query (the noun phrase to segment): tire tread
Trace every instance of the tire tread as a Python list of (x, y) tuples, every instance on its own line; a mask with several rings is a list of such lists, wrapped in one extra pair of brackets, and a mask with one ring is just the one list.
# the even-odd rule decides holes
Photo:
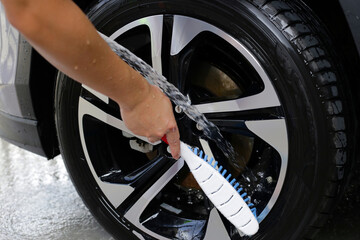
[(318, 94), (323, 104), (323, 109), (328, 117), (329, 137), (331, 144), (330, 148), (334, 149), (331, 154), (334, 167), (319, 204), (316, 215), (308, 225), (308, 228), (303, 236), (303, 239), (314, 239), (318, 231), (325, 225), (341, 195), (346, 181), (344, 181), (346, 160), (347, 160), (347, 130), (344, 117), (346, 114), (344, 108), (344, 104), (339, 92), (339, 79), (337, 73), (335, 64), (331, 61), (331, 54), (325, 50), (325, 41), (321, 36), (321, 32), (317, 31), (315, 23), (309, 21), (304, 12), (300, 12), (301, 8), (296, 1), (273, 0), (269, 1), (251, 1), (259, 10), (263, 12), (276, 27), (292, 44), (303, 58), (313, 78), (314, 84), (318, 90)]

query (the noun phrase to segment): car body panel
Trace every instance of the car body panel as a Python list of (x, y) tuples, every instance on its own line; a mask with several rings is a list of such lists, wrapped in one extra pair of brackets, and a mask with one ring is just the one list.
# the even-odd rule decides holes
[(20, 109), (17, 103), (17, 97), (16, 90), (14, 85), (16, 76), (16, 71), (18, 56), (19, 34), (17, 30), (13, 28), (7, 20), (5, 14), (3, 6), (0, 3), (0, 31), (1, 35), (0, 48), (0, 111), (8, 113), (15, 116), (20, 116)]
[(0, 136), (4, 139), (20, 147), (43, 156), (47, 156), (41, 143), (38, 122), (35, 115), (31, 93), (30, 82), (31, 63), (33, 50), (31, 46), (17, 30), (10, 25), (6, 18), (4, 8), (0, 3)]
[(30, 77), (31, 57), (32, 49), (30, 45), (18, 31), (10, 25), (6, 18), (3, 7), (0, 3), (0, 31), (1, 35), (0, 48), (0, 111), (4, 112), (13, 116), (35, 120), (35, 116), (31, 101), (31, 95), (29, 87)]
[(353, 39), (358, 51), (358, 52), (360, 56), (360, 4), (358, 1), (348, 0), (340, 0), (340, 3), (343, 9), (345, 16), (350, 28), (351, 32), (353, 36)]

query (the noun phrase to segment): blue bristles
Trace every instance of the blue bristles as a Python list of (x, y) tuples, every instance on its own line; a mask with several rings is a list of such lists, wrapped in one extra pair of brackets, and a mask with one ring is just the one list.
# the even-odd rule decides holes
[(194, 148), (193, 152), (197, 155), (198, 155), (198, 148)]
[[(247, 195), (246, 191), (242, 193), (243, 189), (243, 188), (240, 187), (241, 188), (237, 189), (241, 183), (235, 181), (237, 180), (234, 177), (230, 182), (230, 179), (232, 175), (231, 173), (228, 174), (226, 178), (225, 177), (227, 170), (222, 168), (224, 167), (223, 166), (219, 166), (217, 170), (234, 188), (237, 191), (247, 204), (254, 216), (257, 218), (256, 208), (255, 208), (253, 203), (250, 202), (252, 198), (248, 197), (245, 199), (244, 199)], [(189, 147), (195, 154), (201, 158), (215, 169), (218, 165), (218, 162), (213, 160), (215, 159), (213, 158), (211, 158), (208, 162), (208, 155), (206, 155), (205, 156), (203, 151), (198, 149), (199, 148), (191, 148)], [(214, 166), (213, 164), (214, 161)]]
[(218, 164), (218, 162), (216, 160), (213, 167), (216, 169), (216, 168)]
[(251, 208), (251, 210), (253, 214), (255, 217), (256, 219), (257, 217), (256, 208)]
[(233, 174), (229, 174), (226, 179), (228, 182), (229, 180), (232, 175)]

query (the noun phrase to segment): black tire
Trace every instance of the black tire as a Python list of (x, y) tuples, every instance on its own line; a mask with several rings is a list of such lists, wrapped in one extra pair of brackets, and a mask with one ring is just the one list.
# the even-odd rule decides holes
[[(229, 164), (229, 168), (238, 173), (239, 181), (246, 185), (258, 204), (258, 213), (261, 217), (260, 231), (250, 239), (312, 239), (326, 221), (342, 191), (348, 175), (347, 165), (353, 153), (348, 133), (352, 131), (353, 121), (350, 117), (346, 96), (343, 92), (344, 76), (332, 50), (330, 38), (313, 13), (300, 1), (273, 1), (171, 0), (121, 1), (112, 0), (98, 3), (89, 10), (89, 17), (100, 31), (108, 35), (129, 23), (152, 16), (163, 16), (162, 73), (183, 92), (191, 97), (194, 104), (200, 105), (211, 101), (215, 102), (256, 96), (269, 87), (262, 79), (268, 77), (280, 104), (235, 111), (206, 113), (207, 117), (219, 126), (228, 140), (249, 141), (252, 147), (248, 151), (246, 172)], [(135, 224), (124, 217), (130, 208), (161, 176), (175, 164), (169, 157), (164, 146), (156, 146), (158, 167), (153, 167), (144, 155), (137, 152), (128, 145), (129, 139), (116, 130), (86, 114), (79, 116), (79, 105), (80, 99), (116, 118), (121, 119), (117, 106), (110, 99), (108, 103), (101, 100), (98, 95), (59, 73), (56, 89), (56, 123), (62, 155), (72, 180), (84, 202), (102, 225), (117, 239), (157, 239), (150, 232), (146, 233)], [(151, 179), (139, 177), (139, 182), (125, 182), (136, 189), (116, 208), (94, 178), (95, 174), (100, 177), (113, 170), (121, 170), (125, 175), (140, 169), (147, 165)], [(174, 56), (169, 56), (174, 16), (189, 16), (193, 24), (199, 20), (218, 29), (228, 37), (226, 41), (211, 33), (200, 34)], [(200, 88), (190, 76), (202, 66), (197, 63), (206, 60), (228, 75), (242, 91), (234, 95), (216, 95), (208, 89)], [(168, 226), (166, 220), (171, 214), (163, 215), (164, 219), (156, 218), (154, 212), (159, 204), (152, 200), (141, 218), (154, 217), (145, 228), (169, 238), (186, 239), (181, 232), (189, 234), (182, 224)], [(192, 239), (202, 239), (207, 230), (206, 223), (211, 207), (205, 200), (193, 201), (201, 209), (201, 213), (192, 213), (191, 208), (181, 201), (177, 206), (182, 212), (181, 219), (189, 219), (199, 226)], [(149, 52), (149, 38), (144, 28), (139, 28), (131, 33), (120, 36), (117, 40), (150, 63)], [(261, 121), (270, 129), (269, 121), (284, 120), (284, 135), (279, 135), (286, 151), (281, 152), (273, 141), (266, 138), (251, 127), (251, 122)], [(173, 185), (179, 186), (179, 181), (187, 170), (185, 166), (162, 190), (166, 193), (155, 195), (162, 201), (177, 198), (183, 200), (183, 193), (172, 191)], [(176, 115), (181, 128), (181, 135), (186, 137), (189, 130), (196, 131), (193, 123), (189, 123), (182, 115)], [(230, 239), (243, 239), (227, 221), (223, 219), (223, 223)], [(228, 43), (233, 40), (239, 43), (248, 53), (243, 52)], [(215, 155), (221, 157), (215, 147), (211, 146)], [(193, 198), (188, 187), (184, 192)], [(240, 138), (233, 138), (233, 134), (244, 136)], [(159, 208), (158, 214), (168, 211)], [(247, 176), (251, 183), (244, 181)], [(80, 122), (85, 125), (79, 129)], [(260, 70), (267, 74), (260, 75)], [(181, 191), (186, 187), (180, 186)]]

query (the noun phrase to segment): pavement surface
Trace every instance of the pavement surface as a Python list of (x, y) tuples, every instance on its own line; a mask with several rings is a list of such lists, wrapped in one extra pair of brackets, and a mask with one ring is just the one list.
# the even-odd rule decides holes
[[(50, 161), (10, 144), (0, 139), (0, 240), (73, 240), (112, 240), (113, 238), (97, 223), (82, 202), (72, 184), (60, 156)], [(322, 240), (355, 240), (360, 239), (360, 194), (360, 164), (357, 162), (357, 169), (346, 193), (343, 200), (335, 210), (334, 216), (320, 233), (317, 239)]]
[(44, 158), (21, 149), (0, 139), (0, 240), (66, 240), (70, 239), (85, 240), (108, 240), (113, 239), (95, 220), (84, 205), (73, 186), (60, 156), (49, 162)]

